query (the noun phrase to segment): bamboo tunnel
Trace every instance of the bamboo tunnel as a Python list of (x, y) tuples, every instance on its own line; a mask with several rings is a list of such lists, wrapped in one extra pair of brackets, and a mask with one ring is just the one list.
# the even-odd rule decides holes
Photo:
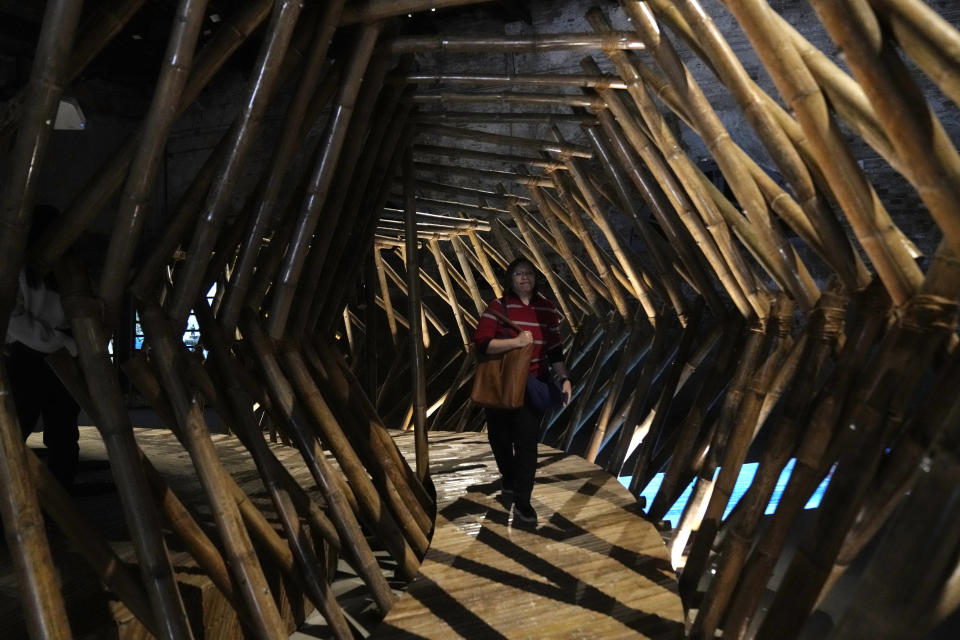
[[(0, 508), (17, 608), (11, 633), (34, 639), (77, 637), (286, 638), (314, 614), (325, 638), (372, 637), (430, 554), (435, 530), (455, 517), (441, 509), (433, 475), (447, 454), (435, 444), (449, 433), (486, 430), (486, 412), (470, 398), (478, 355), (473, 335), (490, 301), (510, 294), (505, 266), (521, 256), (541, 273), (537, 287), (556, 304), (572, 397), (542, 414), (538, 439), (617, 477), (662, 537), (685, 613), (684, 638), (951, 638), (959, 627), (957, 501), (960, 268), (960, 11), (948, 0), (844, 0), (774, 3), (764, 0), (622, 0), (618, 3), (421, 0), (174, 2), (51, 0), (41, 9), (0, 2), (0, 321), (6, 343), (0, 371)], [(117, 494), (108, 499), (126, 538), (118, 545), (77, 493), (31, 451), (16, 345), (37, 350), (82, 410), (84, 436), (102, 441)], [(103, 607), (81, 609), (60, 540), (82, 561)], [(440, 616), (474, 615), (470, 600), (434, 597), (422, 603)], [(159, 433), (171, 435), (163, 459), (143, 442)], [(218, 449), (227, 446), (251, 464), (237, 473)], [(30, 319), (38, 300), (55, 307), (56, 318)], [(168, 457), (188, 469), (187, 480), (171, 477)], [(413, 430), (409, 460), (394, 440)], [(543, 512), (538, 534), (558, 524)]]

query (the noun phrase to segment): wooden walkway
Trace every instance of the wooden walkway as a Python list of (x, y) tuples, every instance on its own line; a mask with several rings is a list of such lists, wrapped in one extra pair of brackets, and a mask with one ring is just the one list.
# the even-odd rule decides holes
[[(666, 547), (655, 527), (640, 517), (637, 502), (612, 476), (584, 460), (541, 445), (533, 504), (541, 518), (536, 525), (514, 523), (508, 509), (500, 503), (496, 469), (484, 434), (430, 433), (431, 468), (438, 495), (438, 513), (434, 535), (420, 573), (372, 636), (378, 640), (401, 638), (680, 638), (683, 634), (683, 612)], [(402, 434), (396, 439), (407, 456), (413, 447), (412, 435)]]

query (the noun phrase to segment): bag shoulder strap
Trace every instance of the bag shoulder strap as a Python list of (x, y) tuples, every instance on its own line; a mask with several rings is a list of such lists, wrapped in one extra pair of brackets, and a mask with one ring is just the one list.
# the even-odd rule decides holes
[[(502, 313), (491, 307), (488, 311), (506, 325), (511, 328), (519, 334), (523, 331), (504, 313)], [(507, 306), (505, 297), (500, 299), (504, 312), (507, 312)]]

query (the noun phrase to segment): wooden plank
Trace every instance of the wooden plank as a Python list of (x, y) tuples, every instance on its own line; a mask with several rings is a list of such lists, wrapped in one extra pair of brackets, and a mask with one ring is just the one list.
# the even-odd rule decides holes
[[(536, 526), (514, 523), (508, 509), (500, 503), (495, 466), (484, 434), (447, 434), (431, 432), (431, 472), (437, 491), (438, 515), (433, 539), (418, 576), (373, 634), (377, 640), (405, 637), (492, 637), (515, 638), (571, 637), (680, 638), (683, 633), (683, 611), (666, 548), (657, 530), (641, 516), (637, 502), (615, 478), (581, 458), (540, 445), (538, 476), (532, 501), (541, 519)], [(406, 434), (396, 436), (400, 449), (410, 456), (412, 437)]]

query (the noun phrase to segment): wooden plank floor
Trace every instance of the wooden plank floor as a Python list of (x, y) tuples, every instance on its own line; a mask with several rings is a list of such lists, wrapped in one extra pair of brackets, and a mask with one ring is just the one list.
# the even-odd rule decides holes
[[(438, 496), (438, 514), (433, 539), (420, 572), (372, 636), (378, 640), (401, 638), (680, 638), (683, 634), (683, 611), (665, 545), (655, 527), (640, 517), (637, 502), (612, 476), (584, 460), (541, 445), (533, 505), (540, 515), (537, 525), (514, 523), (508, 509), (498, 501), (499, 491), (495, 466), (484, 434), (450, 434), (430, 433), (431, 470)], [(413, 446), (412, 436), (402, 433), (396, 440), (408, 456)]]

